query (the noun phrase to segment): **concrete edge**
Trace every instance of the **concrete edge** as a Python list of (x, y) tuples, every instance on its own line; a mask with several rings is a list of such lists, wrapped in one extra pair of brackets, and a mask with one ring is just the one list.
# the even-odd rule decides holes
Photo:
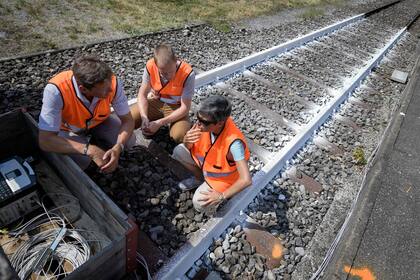
[(382, 140), (378, 145), (376, 152), (367, 168), (365, 180), (361, 184), (361, 188), (359, 198), (356, 203), (354, 212), (351, 215), (348, 225), (343, 234), (333, 254), (330, 262), (323, 273), (321, 279), (343, 279), (343, 265), (346, 264), (352, 264), (357, 252), (376, 201), (380, 187), (374, 184), (379, 178), (380, 174), (384, 167), (388, 156), (388, 150), (392, 150), (398, 136), (405, 117), (398, 112), (406, 112), (414, 93), (414, 86), (416, 83), (416, 77), (420, 77), (420, 42), (417, 47), (416, 54), (417, 58), (411, 74), (411, 78), (404, 91), (400, 104), (394, 109), (393, 116), (389, 124), (383, 133)]

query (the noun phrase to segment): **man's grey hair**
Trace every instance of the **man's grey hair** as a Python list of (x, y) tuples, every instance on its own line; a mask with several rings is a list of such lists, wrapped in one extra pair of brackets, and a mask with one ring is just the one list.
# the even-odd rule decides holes
[(211, 118), (211, 120), (217, 122), (226, 120), (230, 115), (231, 114), (232, 106), (229, 100), (226, 98), (222, 96), (214, 95), (215, 96), (211, 96), (202, 102), (199, 109), (199, 114)]

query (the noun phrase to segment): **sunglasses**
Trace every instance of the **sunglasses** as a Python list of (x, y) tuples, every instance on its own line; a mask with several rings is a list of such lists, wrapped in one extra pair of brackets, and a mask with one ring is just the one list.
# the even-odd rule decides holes
[(212, 124), (216, 124), (218, 122), (212, 121), (214, 120), (210, 121), (202, 119), (198, 114), (196, 116), (199, 123), (200, 123), (205, 126), (208, 126)]

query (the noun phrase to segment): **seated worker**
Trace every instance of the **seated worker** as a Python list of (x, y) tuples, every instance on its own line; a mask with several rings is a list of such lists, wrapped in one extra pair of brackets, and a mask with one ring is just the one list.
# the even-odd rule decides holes
[(173, 158), (179, 161), (195, 175), (195, 177), (183, 180), (179, 185), (181, 189), (185, 190), (195, 188), (201, 183), (200, 178), (204, 177), (205, 182), (201, 184), (195, 192), (193, 198), (193, 202), (195, 209), (209, 214), (214, 213), (218, 205), (223, 201), (230, 198), (241, 191), (252, 183), (252, 181), (247, 162), (250, 155), (245, 138), (235, 124), (230, 116), (231, 112), (231, 104), (227, 99), (221, 96), (211, 96), (202, 103), (197, 114), (198, 120), (190, 130), (186, 134), (182, 143), (175, 147), (173, 154)]
[(170, 137), (177, 143), (181, 143), (185, 134), (191, 127), (188, 114), (191, 106), (191, 101), (193, 96), (195, 83), (195, 74), (189, 64), (178, 59), (170, 45), (162, 44), (155, 48), (154, 53), (154, 57), (147, 62), (138, 94), (138, 99), (137, 106), (131, 106), (131, 112), (135, 122), (135, 128), (141, 127), (142, 131), (145, 136), (150, 136), (154, 134), (164, 125), (170, 124)]
[[(89, 55), (78, 58), (74, 63), (71, 70), (62, 72), (53, 77), (46, 86), (43, 93), (43, 103), (39, 120), (39, 145), (42, 150), (57, 153), (69, 154), (82, 169), (86, 169), (92, 160), (103, 172), (108, 173), (113, 171), (117, 168), (119, 158), (124, 149), (128, 149), (135, 144), (135, 138), (133, 134), (134, 122), (130, 113), (128, 102), (123, 90), (122, 83), (116, 77), (108, 65), (97, 57)], [(105, 149), (90, 142), (92, 136), (92, 141), (103, 144)], [(111, 114), (111, 104), (117, 116)]]

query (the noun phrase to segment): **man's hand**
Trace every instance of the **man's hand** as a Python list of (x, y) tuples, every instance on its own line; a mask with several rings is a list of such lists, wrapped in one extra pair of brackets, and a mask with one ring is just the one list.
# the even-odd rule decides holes
[(201, 129), (198, 125), (197, 123), (195, 124), (194, 124), (192, 128), (188, 131), (184, 137), (183, 142), (187, 147), (189, 147), (195, 143), (200, 139), (201, 135)]
[(201, 204), (204, 206), (212, 205), (216, 205), (222, 202), (223, 198), (223, 194), (213, 189), (209, 189), (208, 191), (200, 191), (200, 194), (204, 195), (199, 199), (197, 200), (205, 203)]
[(102, 149), (95, 145), (89, 145), (87, 154), (98, 167), (101, 168), (106, 164), (106, 161), (102, 158), (104, 158), (105, 153)]
[(159, 119), (155, 121), (149, 122), (149, 124), (146, 130), (143, 130), (143, 134), (150, 136), (156, 133), (162, 125)]
[(118, 163), (121, 152), (121, 148), (120, 144), (117, 143), (117, 144), (112, 147), (112, 148), (105, 152), (102, 159), (107, 163), (101, 167), (101, 171), (105, 173), (110, 173), (114, 171), (118, 166)]
[(149, 125), (150, 122), (149, 121), (148, 117), (141, 117), (141, 128), (144, 134), (144, 132), (147, 132)]
[(147, 96), (147, 99), (158, 99), (160, 98), (160, 94), (156, 92), (152, 89), (151, 89)]

